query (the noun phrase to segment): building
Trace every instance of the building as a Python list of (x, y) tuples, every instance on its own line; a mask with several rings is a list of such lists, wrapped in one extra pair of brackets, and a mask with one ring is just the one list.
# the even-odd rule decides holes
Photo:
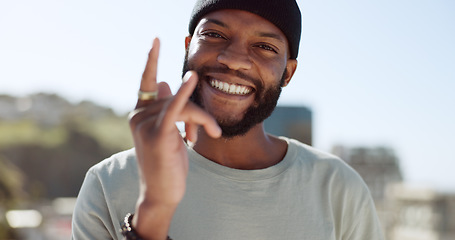
[(382, 202), (385, 198), (385, 190), (388, 184), (399, 183), (403, 181), (401, 170), (399, 165), (399, 161), (392, 149), (383, 147), (368, 148), (362, 147), (349, 148), (341, 146), (336, 146), (332, 148), (332, 153), (340, 157), (359, 173), (367, 184), (376, 203)]
[(392, 149), (383, 147), (371, 148), (359, 147), (353, 148), (349, 148), (341, 146), (335, 146), (332, 151), (336, 155), (340, 157), (344, 160), (360, 174), (369, 188), (375, 202), (377, 211), (387, 240), (451, 240), (455, 239), (455, 195), (437, 192), (433, 189), (422, 187), (423, 186), (412, 187), (403, 183), (403, 178), (399, 165), (399, 161)]
[(389, 240), (451, 240), (455, 239), (455, 194), (441, 193), (429, 188), (418, 186), (411, 186), (403, 184), (395, 184), (389, 186), (386, 192), (387, 200), (387, 208), (392, 214), (390, 219), (391, 223), (387, 232)]
[(302, 106), (277, 106), (276, 108), (270, 117), (264, 121), (264, 127), (267, 132), (279, 136), (284, 136), (296, 139), (308, 145), (312, 145), (312, 113), (310, 109)]

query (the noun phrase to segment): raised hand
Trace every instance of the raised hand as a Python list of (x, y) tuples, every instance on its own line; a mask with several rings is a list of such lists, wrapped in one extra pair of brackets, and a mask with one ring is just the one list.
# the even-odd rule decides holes
[(135, 109), (130, 116), (130, 127), (132, 132), (140, 174), (140, 194), (137, 204), (133, 224), (142, 237), (152, 239), (165, 239), (174, 210), (182, 199), (185, 191), (188, 168), (188, 159), (186, 146), (175, 124), (178, 120), (185, 122), (187, 139), (193, 142), (197, 141), (197, 130), (199, 126), (203, 126), (208, 135), (215, 138), (221, 136), (221, 131), (215, 120), (206, 112), (191, 102), (189, 98), (197, 85), (197, 74), (191, 71), (185, 74), (182, 85), (174, 97), (168, 85), (163, 82), (157, 83), (157, 67), (160, 43), (158, 39), (155, 39), (141, 80), (140, 91), (148, 93), (159, 91), (155, 100), (152, 93), (150, 99), (143, 99), (139, 98)]

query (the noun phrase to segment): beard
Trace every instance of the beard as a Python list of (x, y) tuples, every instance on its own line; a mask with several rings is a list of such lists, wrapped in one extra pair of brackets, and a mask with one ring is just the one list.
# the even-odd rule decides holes
[(229, 139), (239, 136), (245, 135), (249, 130), (269, 117), (272, 113), (276, 106), (282, 90), (287, 72), (285, 69), (281, 78), (276, 84), (269, 88), (265, 89), (262, 82), (256, 79), (250, 77), (238, 71), (228, 69), (227, 67), (213, 67), (203, 66), (199, 68), (195, 68), (194, 66), (190, 66), (188, 60), (188, 53), (186, 53), (183, 66), (183, 71), (182, 76), (189, 70), (197, 71), (199, 82), (190, 98), (190, 100), (200, 107), (206, 110), (203, 103), (201, 95), (201, 81), (204, 81), (204, 77), (207, 72), (229, 73), (248, 80), (254, 83), (256, 88), (255, 97), (255, 102), (250, 106), (247, 109), (240, 120), (236, 119), (216, 117), (215, 118), (222, 131), (222, 138)]

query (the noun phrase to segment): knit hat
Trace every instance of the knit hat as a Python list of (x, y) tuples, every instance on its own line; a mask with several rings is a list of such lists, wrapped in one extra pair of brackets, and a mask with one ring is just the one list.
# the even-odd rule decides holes
[(211, 12), (223, 9), (235, 9), (244, 10), (260, 16), (268, 20), (280, 29), (286, 37), (288, 41), (291, 59), (297, 59), (301, 32), (301, 14), (298, 6), (295, 0), (198, 0), (196, 3), (191, 16), (189, 24), (189, 33), (193, 35), (196, 27), (202, 17)]

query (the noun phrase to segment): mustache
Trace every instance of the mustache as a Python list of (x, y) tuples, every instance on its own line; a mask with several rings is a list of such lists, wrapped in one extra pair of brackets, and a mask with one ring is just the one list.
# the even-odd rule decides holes
[(262, 81), (237, 70), (233, 70), (224, 65), (216, 66), (202, 66), (198, 68), (189, 63), (188, 58), (188, 49), (186, 49), (185, 54), (183, 61), (182, 78), (186, 73), (187, 71), (194, 70), (198, 75), (199, 80), (203, 79), (203, 76), (210, 72), (213, 73), (221, 73), (235, 76), (251, 83), (255, 86), (256, 86), (256, 91), (261, 93), (264, 88), (264, 85)]

